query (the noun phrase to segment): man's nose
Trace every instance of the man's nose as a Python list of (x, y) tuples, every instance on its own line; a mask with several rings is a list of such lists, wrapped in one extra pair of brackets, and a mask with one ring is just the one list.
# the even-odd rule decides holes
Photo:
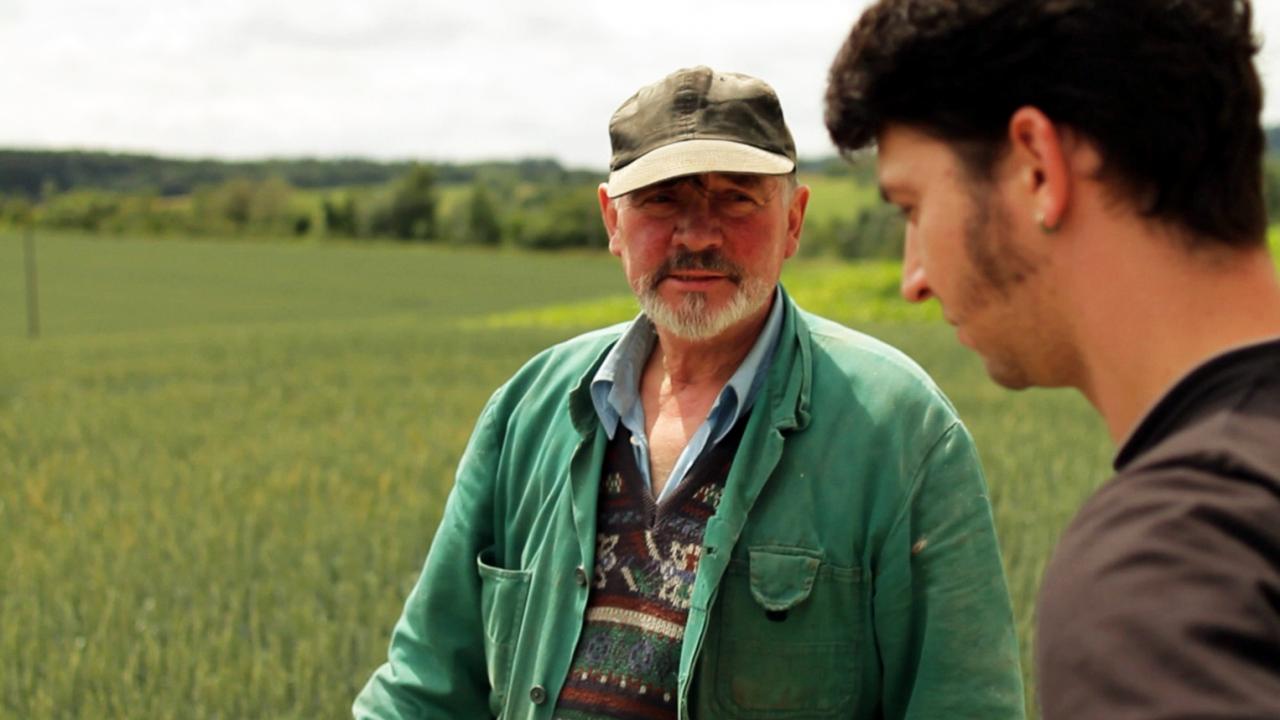
[(673, 236), (673, 241), (693, 251), (718, 246), (723, 242), (722, 228), (718, 219), (706, 201), (697, 201), (686, 204), (678, 218)]
[(929, 285), (925, 271), (910, 230), (908, 230), (904, 246), (902, 277), (900, 287), (900, 293), (905, 300), (912, 303), (918, 303), (923, 302), (933, 297), (933, 293)]

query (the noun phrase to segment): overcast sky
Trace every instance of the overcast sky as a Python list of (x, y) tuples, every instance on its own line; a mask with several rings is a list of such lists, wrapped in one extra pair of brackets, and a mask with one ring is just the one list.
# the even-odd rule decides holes
[[(701, 64), (758, 75), (776, 87), (803, 157), (832, 153), (820, 116), (826, 68), (865, 0), (807, 0), (789, 5), (770, 0), (645, 0), (641, 2), (478, 0), (219, 0), (0, 0), (0, 146), (99, 149), (227, 158), (363, 156), (384, 159), (466, 160), (550, 155), (575, 167), (605, 167), (608, 154), (607, 121), (612, 111), (636, 89), (680, 67)], [(1259, 31), (1266, 41), (1260, 66), (1270, 95), (1280, 95), (1280, 0), (1255, 0)], [(1279, 96), (1264, 112), (1268, 123), (1280, 122)]]

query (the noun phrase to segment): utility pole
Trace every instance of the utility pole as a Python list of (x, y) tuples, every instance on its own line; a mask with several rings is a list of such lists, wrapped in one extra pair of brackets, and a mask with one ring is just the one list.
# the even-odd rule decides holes
[(26, 274), (28, 337), (32, 339), (38, 338), (40, 331), (38, 297), (38, 279), (35, 241), (33, 223), (28, 222), (25, 229), (24, 244), (24, 253)]

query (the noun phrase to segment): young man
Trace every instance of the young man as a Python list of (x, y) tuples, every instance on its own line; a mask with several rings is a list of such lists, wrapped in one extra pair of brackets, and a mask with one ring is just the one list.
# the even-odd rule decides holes
[(809, 190), (794, 183), (795, 149), (775, 93), (758, 79), (701, 68), (683, 70), (639, 91), (612, 116), (612, 172), (598, 194), (611, 245), (644, 311), (634, 322), (574, 338), (535, 357), (492, 397), (479, 420), (423, 571), (392, 637), (389, 660), (355, 701), (359, 717), (540, 718), (1021, 718), (1023, 700), (1015, 636), (986, 493), (970, 438), (934, 385), (907, 358), (878, 342), (799, 310), (777, 284), (782, 265), (797, 250)]
[(880, 0), (859, 19), (831, 68), (826, 122), (837, 145), (848, 153), (877, 144), (880, 182), (886, 199), (901, 208), (907, 222), (902, 291), (909, 301), (939, 300), (960, 341), (980, 354), (992, 379), (1006, 387), (1069, 386), (1079, 389), (1099, 411), (1118, 447), (1115, 477), (1087, 502), (1065, 533), (1045, 576), (1040, 598), (1037, 650), (1040, 702), (1045, 719), (1280, 718), (1280, 288), (1265, 244), (1266, 220), (1261, 183), (1264, 139), (1259, 120), (1262, 102), (1248, 0)]

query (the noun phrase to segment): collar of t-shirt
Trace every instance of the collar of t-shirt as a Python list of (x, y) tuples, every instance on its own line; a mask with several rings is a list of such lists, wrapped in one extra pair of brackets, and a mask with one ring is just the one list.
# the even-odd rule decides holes
[[(652, 322), (641, 313), (631, 324), (608, 354), (592, 380), (590, 390), (596, 412), (609, 438), (614, 439), (619, 422), (629, 430), (636, 463), (648, 487), (652, 488), (649, 466), (649, 452), (643, 407), (639, 397), (640, 377), (657, 337)], [(665, 498), (680, 484), (696, 460), (722, 440), (751, 407), (767, 373), (782, 326), (782, 302), (780, 290), (775, 290), (772, 309), (755, 343), (717, 397), (703, 423), (698, 427), (679, 457), (658, 500)]]
[(1239, 401), (1240, 396), (1250, 385), (1274, 376), (1280, 356), (1280, 338), (1272, 338), (1226, 349), (1203, 361), (1176, 381), (1144, 414), (1120, 447), (1113, 461), (1116, 471), (1122, 471), (1139, 457), (1175, 433), (1184, 429), (1196, 419)]

